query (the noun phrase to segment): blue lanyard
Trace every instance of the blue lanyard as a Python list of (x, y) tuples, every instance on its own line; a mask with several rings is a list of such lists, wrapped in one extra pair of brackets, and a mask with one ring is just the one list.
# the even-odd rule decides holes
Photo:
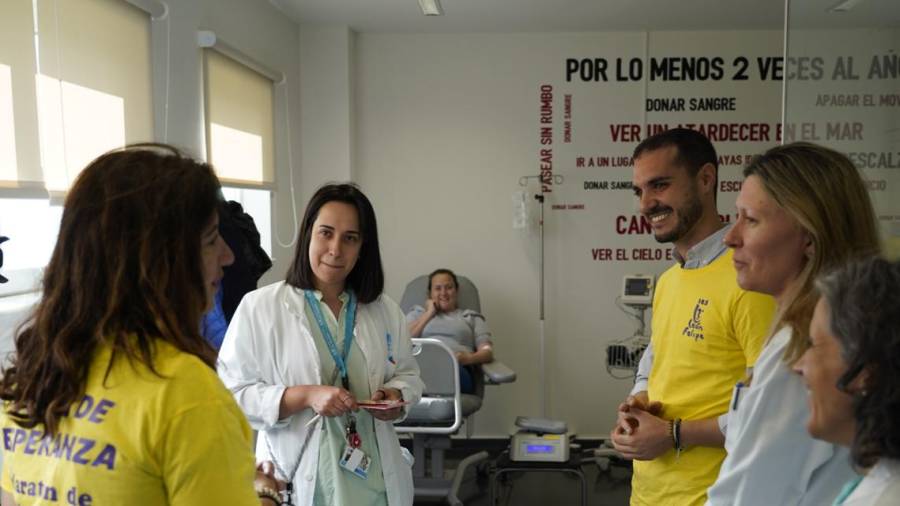
[(349, 292), (349, 299), (345, 318), (344, 337), (344, 349), (342, 354), (338, 353), (337, 345), (326, 323), (318, 301), (312, 291), (308, 290), (304, 290), (304, 294), (308, 303), (312, 310), (317, 323), (331, 355), (341, 375), (342, 379), (345, 383), (348, 381), (347, 358), (348, 359), (353, 339), (353, 330), (355, 321), (356, 309), (356, 298), (353, 292)]
[(386, 333), (387, 349), (388, 357), (388, 361), (392, 364), (396, 365), (396, 363), (393, 357), (392, 352), (392, 337), (390, 333)]
[(841, 491), (833, 503), (833, 506), (839, 506), (843, 504), (855, 490), (858, 486), (864, 477), (865, 476), (860, 475), (852, 479), (846, 483)]

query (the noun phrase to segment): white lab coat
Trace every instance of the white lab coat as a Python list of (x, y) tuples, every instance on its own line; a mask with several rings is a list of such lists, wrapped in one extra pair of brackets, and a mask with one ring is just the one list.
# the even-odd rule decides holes
[[(282, 420), (278, 416), (281, 397), (287, 386), (320, 384), (321, 375), (319, 357), (305, 312), (303, 291), (280, 281), (247, 294), (238, 307), (229, 326), (219, 355), (218, 372), (227, 388), (232, 392), (252, 427), (259, 432), (256, 450), (257, 461), (273, 460), (269, 447), (285, 473), (290, 473), (295, 465), (308, 430), (320, 429), (321, 420), (307, 429), (306, 424), (315, 414), (312, 409), (306, 409)], [(371, 392), (382, 386), (400, 389), (406, 402), (417, 403), (423, 389), (418, 366), (413, 356), (404, 314), (394, 301), (382, 294), (375, 302), (358, 305), (354, 338), (366, 360)], [(413, 504), (413, 487), (411, 466), (403, 456), (393, 425), (376, 419), (375, 427), (389, 505), (406, 506)], [(295, 506), (313, 505), (320, 441), (323, 431), (315, 430), (293, 479)], [(388, 360), (387, 333), (391, 335), (393, 363)]]
[(862, 480), (845, 500), (839, 504), (843, 506), (896, 506), (900, 501), (900, 461), (894, 459), (880, 458), (873, 468), (868, 471)]
[(846, 448), (810, 437), (806, 428), (809, 412), (806, 389), (800, 377), (792, 372), (782, 358), (791, 336), (790, 328), (783, 328), (766, 344), (755, 365), (751, 385), (741, 390), (736, 403), (733, 393), (728, 419), (725, 447), (728, 454), (721, 467), (718, 479), (708, 491), (708, 506), (753, 506), (757, 505), (808, 506), (830, 505), (845, 483), (855, 475)]

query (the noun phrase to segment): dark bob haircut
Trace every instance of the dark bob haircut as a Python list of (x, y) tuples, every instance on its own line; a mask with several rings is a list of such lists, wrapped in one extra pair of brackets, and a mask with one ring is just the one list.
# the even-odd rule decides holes
[(346, 287), (351, 288), (361, 303), (372, 303), (382, 294), (384, 285), (384, 276), (380, 254), (375, 213), (370, 201), (354, 183), (329, 183), (318, 189), (309, 202), (300, 225), (298, 245), (295, 251), (295, 256), (286, 276), (286, 283), (302, 289), (315, 289), (315, 277), (312, 271), (308, 255), (312, 234), (312, 228), (320, 210), (326, 204), (334, 201), (346, 203), (354, 207), (357, 211), (362, 242), (358, 260), (346, 280)]
[[(840, 344), (842, 354), (848, 368), (838, 382), (839, 388), (853, 395), (856, 426), (851, 452), (852, 461), (858, 468), (867, 469), (881, 459), (900, 459), (900, 262), (893, 262), (874, 256), (851, 262), (819, 279), (817, 285), (829, 307), (831, 331)], [(865, 374), (861, 391), (849, 391), (848, 386), (861, 374)]]

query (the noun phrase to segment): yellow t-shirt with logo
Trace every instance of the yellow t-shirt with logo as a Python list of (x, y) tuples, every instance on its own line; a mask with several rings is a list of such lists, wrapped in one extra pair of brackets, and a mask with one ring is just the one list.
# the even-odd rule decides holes
[(186, 505), (219, 504), (259, 505), (253, 484), (255, 474), (250, 428), (235, 402), (214, 371), (197, 358), (161, 341), (157, 341), (155, 367), (160, 376), (155, 375), (144, 365), (119, 355), (104, 381), (112, 350), (104, 345), (96, 352), (89, 371), (84, 397), (61, 422), (55, 437), (45, 437), (41, 427), (22, 429), (3, 411), (0, 415), (3, 445), (2, 488), (13, 495), (18, 505), (44, 504), (103, 505)]
[[(657, 283), (653, 304), (652, 329), (653, 363), (648, 382), (649, 401), (660, 401), (663, 406), (662, 417), (668, 420), (679, 418), (686, 420), (708, 419), (726, 413), (734, 385), (745, 376), (747, 368), (753, 365), (764, 344), (775, 308), (774, 300), (768, 296), (742, 290), (737, 284), (731, 249), (706, 266), (695, 269), (684, 269), (677, 264), (665, 272)], [(686, 447), (677, 458), (673, 449), (651, 461), (634, 461), (631, 505), (701, 505), (705, 503), (707, 490), (716, 479), (725, 454), (723, 448)]]

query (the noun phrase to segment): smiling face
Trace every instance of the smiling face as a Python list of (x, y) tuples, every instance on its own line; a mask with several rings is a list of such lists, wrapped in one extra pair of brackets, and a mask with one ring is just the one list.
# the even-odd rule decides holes
[(454, 311), (457, 307), (457, 288), (453, 279), (449, 274), (443, 273), (438, 273), (431, 278), (431, 282), (430, 297), (441, 312)]
[(330, 201), (321, 207), (312, 226), (308, 255), (311, 269), (315, 278), (315, 287), (324, 293), (336, 295), (343, 291), (346, 279), (356, 265), (362, 244), (358, 215), (355, 206), (339, 201)]
[(650, 221), (655, 238), (659, 243), (672, 242), (691, 241), (692, 232), (703, 214), (703, 207), (698, 188), (697, 177), (691, 175), (687, 169), (677, 164), (677, 146), (668, 146), (641, 154), (634, 162), (633, 187), (636, 196), (639, 200), (640, 213)]
[(218, 213), (215, 213), (209, 224), (205, 227), (201, 237), (201, 258), (203, 269), (204, 284), (206, 295), (206, 303), (205, 312), (213, 307), (215, 295), (224, 274), (223, 267), (230, 265), (234, 262), (234, 254), (219, 233), (219, 224)]
[(826, 300), (822, 297), (816, 306), (810, 326), (810, 346), (793, 367), (795, 372), (801, 375), (808, 389), (810, 414), (806, 427), (813, 437), (846, 446), (852, 443), (855, 427), (852, 396), (838, 389), (837, 385), (839, 378), (847, 371), (847, 365), (842, 356), (840, 344), (831, 331), (830, 318), (830, 309)]
[(725, 237), (725, 243), (734, 250), (733, 260), (737, 273), (738, 284), (744, 289), (772, 295), (779, 302), (789, 286), (795, 281), (805, 265), (810, 242), (808, 234), (795, 219), (768, 194), (758, 176), (751, 175), (744, 182), (736, 203), (738, 218)]

